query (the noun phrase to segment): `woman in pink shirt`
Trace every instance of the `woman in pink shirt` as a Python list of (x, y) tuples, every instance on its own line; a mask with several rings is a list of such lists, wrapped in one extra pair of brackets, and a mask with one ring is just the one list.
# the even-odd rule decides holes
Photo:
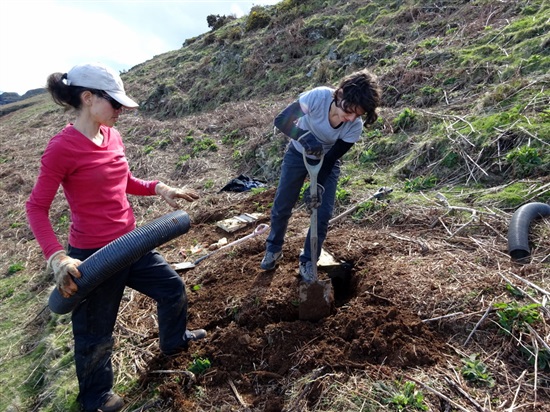
[[(124, 108), (132, 109), (139, 105), (127, 96), (120, 76), (110, 68), (95, 63), (75, 66), (67, 73), (53, 73), (48, 77), (47, 88), (56, 103), (76, 112), (74, 123), (69, 124), (50, 140), (42, 157), (39, 175), (26, 205), (27, 216), (32, 230), (54, 275), (57, 287), (62, 296), (69, 297), (76, 293), (77, 286), (73, 279), (81, 276), (77, 265), (100, 248), (134, 229), (136, 225), (134, 214), (127, 198), (127, 194), (143, 196), (159, 195), (173, 207), (177, 207), (176, 198), (194, 201), (199, 195), (193, 190), (172, 188), (161, 182), (141, 180), (133, 176), (129, 169), (120, 133), (113, 127)], [(112, 276), (92, 291), (72, 312), (72, 321), (75, 344), (75, 362), (79, 385), (79, 401), (84, 411), (116, 412), (123, 408), (124, 401), (112, 391), (113, 375), (111, 360), (113, 341), (112, 334), (124, 288), (128, 286), (154, 299), (157, 303), (159, 327), (159, 344), (163, 353), (170, 355), (187, 349), (189, 341), (204, 338), (207, 333), (202, 329), (187, 331), (187, 299), (184, 282), (159, 253), (153, 250), (125, 269)], [(71, 222), (67, 250), (60, 244), (49, 219), (49, 211), (60, 184), (71, 210)]]

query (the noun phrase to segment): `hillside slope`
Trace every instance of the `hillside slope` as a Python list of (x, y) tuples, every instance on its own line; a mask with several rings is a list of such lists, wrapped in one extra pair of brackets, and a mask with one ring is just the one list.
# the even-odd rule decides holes
[[(272, 131), (273, 117), (307, 87), (335, 82), (346, 73), (366, 66), (379, 76), (385, 90), (380, 119), (346, 157), (337, 202), (337, 214), (357, 204), (357, 211), (332, 225), (324, 249), (343, 265), (343, 275), (332, 282), (336, 302), (331, 315), (315, 323), (299, 320), (297, 260), (310, 219), (304, 207), (299, 204), (290, 223), (283, 261), (273, 273), (259, 270), (265, 235), (209, 257), (191, 270), (180, 272), (188, 287), (190, 327), (206, 327), (210, 336), (182, 355), (169, 359), (159, 356), (155, 310), (151, 300), (127, 289), (116, 328), (116, 390), (127, 398), (127, 411), (233, 411), (487, 410), (550, 411), (550, 317), (547, 304), (550, 287), (550, 228), (547, 218), (534, 220), (528, 229), (531, 254), (525, 265), (509, 259), (506, 234), (512, 213), (525, 203), (550, 201), (550, 123), (550, 33), (550, 5), (545, 1), (304, 1), (285, 0), (272, 7), (256, 7), (247, 17), (223, 20), (213, 31), (186, 41), (181, 49), (157, 56), (122, 74), (128, 93), (142, 104), (139, 112), (126, 113), (117, 125), (124, 138), (133, 174), (195, 188), (202, 194), (198, 202), (181, 205), (193, 219), (190, 232), (158, 248), (170, 262), (193, 261), (224, 236), (231, 242), (252, 232), (252, 225), (230, 234), (219, 228), (218, 221), (245, 213), (259, 213), (258, 223), (267, 223), (285, 139)], [(0, 117), (0, 202), (2, 221), (0, 243), (0, 410), (76, 411), (76, 388), (69, 316), (52, 314), (45, 306), (52, 286), (40, 250), (27, 225), (24, 207), (38, 171), (40, 155), (48, 139), (72, 118), (42, 94), (1, 108)], [(140, 225), (171, 211), (159, 198), (131, 198)], [(241, 172), (267, 182), (267, 190), (239, 193), (218, 191)], [(61, 238), (66, 239), (70, 211), (60, 194), (53, 205), (51, 219)], [(364, 201), (381, 186), (393, 187), (393, 193), (380, 201)]]

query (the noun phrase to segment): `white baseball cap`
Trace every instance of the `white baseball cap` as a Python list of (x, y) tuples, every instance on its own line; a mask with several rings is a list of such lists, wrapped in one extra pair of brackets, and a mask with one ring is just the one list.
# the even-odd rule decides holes
[(89, 63), (75, 66), (67, 73), (67, 84), (70, 86), (77, 86), (90, 88), (104, 91), (110, 96), (124, 106), (130, 108), (135, 108), (139, 106), (136, 102), (127, 96), (124, 89), (123, 83), (118, 73), (110, 68), (98, 63)]

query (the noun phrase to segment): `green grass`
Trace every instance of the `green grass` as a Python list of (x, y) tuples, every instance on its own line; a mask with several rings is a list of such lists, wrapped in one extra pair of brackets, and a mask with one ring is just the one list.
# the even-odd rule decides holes
[(529, 190), (529, 183), (518, 182), (506, 186), (497, 191), (489, 192), (485, 194), (482, 194), (473, 200), (475, 205), (487, 205), (500, 208), (515, 208), (519, 206), (524, 202)]

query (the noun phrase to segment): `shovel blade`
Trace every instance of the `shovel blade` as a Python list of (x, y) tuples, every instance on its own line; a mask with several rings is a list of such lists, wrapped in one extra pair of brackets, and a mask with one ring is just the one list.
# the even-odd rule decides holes
[(302, 282), (299, 287), (299, 320), (317, 321), (330, 315), (334, 307), (334, 295), (331, 282), (330, 280), (319, 280), (312, 283), (306, 283)]
[(181, 262), (183, 263), (178, 263), (173, 265), (174, 270), (185, 270), (194, 268), (196, 265), (192, 262)]

